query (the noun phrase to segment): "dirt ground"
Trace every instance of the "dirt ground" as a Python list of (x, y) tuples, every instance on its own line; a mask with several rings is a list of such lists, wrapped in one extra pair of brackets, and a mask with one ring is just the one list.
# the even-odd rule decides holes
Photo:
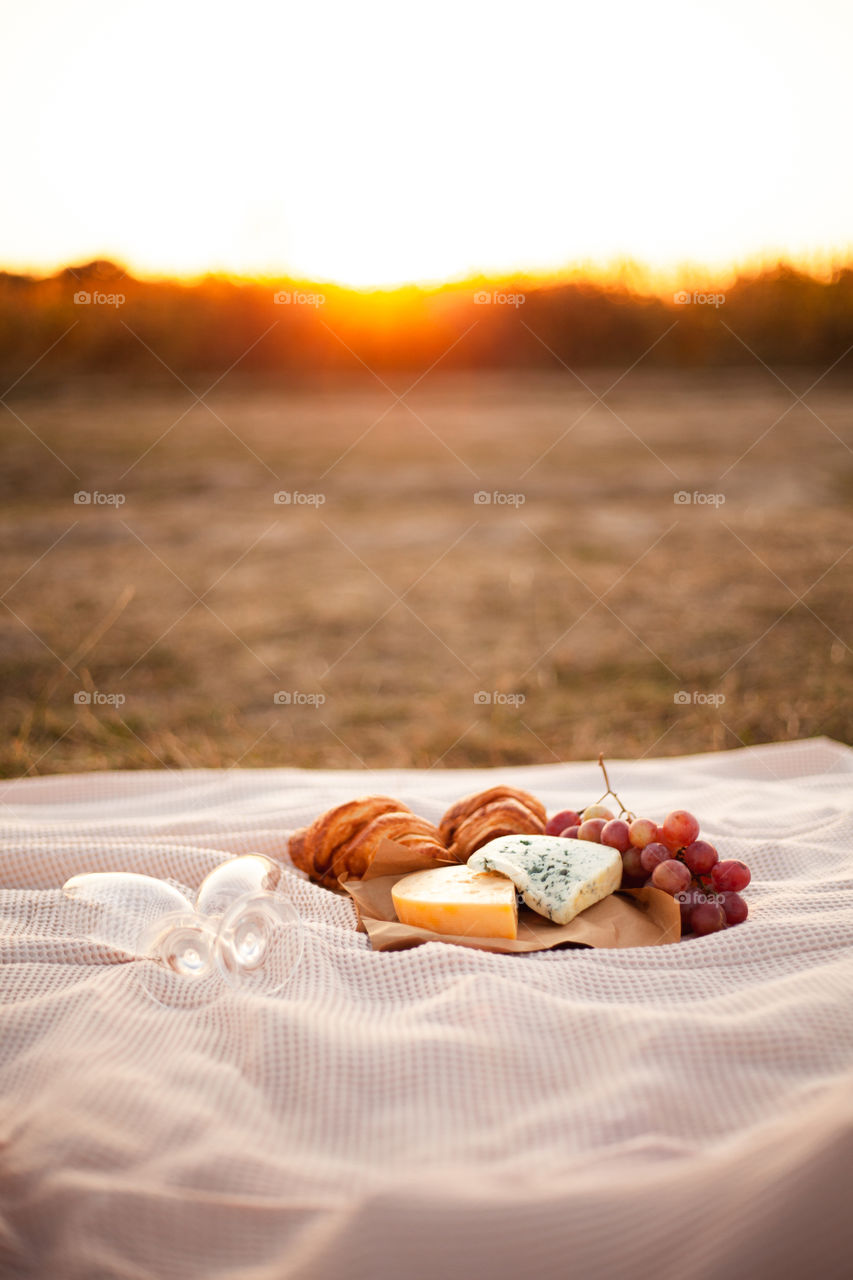
[(604, 370), (523, 375), (430, 373), (380, 381), (364, 369), (348, 381), (310, 387), (243, 381), (235, 371), (214, 388), (81, 381), (42, 391), (24, 377), (0, 408), (2, 512), (0, 771), (5, 776), (100, 769), (205, 766), (455, 766), (677, 754), (817, 735), (853, 740), (852, 384), (838, 369), (807, 391), (822, 371), (778, 370), (779, 379), (757, 364), (754, 371), (692, 373)]

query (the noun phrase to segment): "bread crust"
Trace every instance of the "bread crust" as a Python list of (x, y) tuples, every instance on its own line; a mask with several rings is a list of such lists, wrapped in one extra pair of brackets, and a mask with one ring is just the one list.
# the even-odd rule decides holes
[(506, 797), (487, 804), (467, 817), (459, 825), (449, 851), (455, 861), (466, 862), (471, 855), (489, 841), (505, 835), (540, 834), (544, 832), (544, 821), (535, 813), (519, 800)]
[(337, 888), (342, 878), (360, 878), (368, 869), (382, 840), (390, 839), (440, 859), (448, 855), (434, 824), (414, 814), (400, 801), (384, 796), (364, 796), (331, 809), (306, 828), (300, 828), (291, 835), (288, 850), (294, 864), (325, 887)]
[(518, 802), (541, 822), (543, 830), (546, 819), (546, 808), (538, 798), (521, 789), (506, 785), (498, 785), (483, 791), (469, 794), (458, 801), (448, 809), (442, 818), (439, 828), (441, 839), (449, 848), (454, 843), (459, 826), (468, 818), (488, 805), (501, 800), (513, 800)]

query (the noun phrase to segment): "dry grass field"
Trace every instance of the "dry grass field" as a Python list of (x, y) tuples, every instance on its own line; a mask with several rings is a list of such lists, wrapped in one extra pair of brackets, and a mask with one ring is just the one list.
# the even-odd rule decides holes
[[(84, 380), (42, 390), (25, 378), (0, 409), (3, 502), (0, 654), (3, 682), (0, 770), (4, 776), (114, 768), (260, 765), (450, 767), (608, 756), (668, 755), (821, 734), (853, 739), (851, 537), (853, 386), (837, 369), (797, 402), (821, 371), (779, 370), (790, 391), (766, 370), (673, 374), (636, 368), (610, 389), (621, 370), (581, 373), (587, 387), (555, 365), (554, 374), (429, 374), (403, 397), (417, 373), (382, 384), (369, 374), (309, 388), (227, 377), (201, 402), (177, 381), (142, 387)], [(74, 503), (75, 492), (121, 496), (122, 502)], [(276, 492), (300, 495), (277, 505)]]

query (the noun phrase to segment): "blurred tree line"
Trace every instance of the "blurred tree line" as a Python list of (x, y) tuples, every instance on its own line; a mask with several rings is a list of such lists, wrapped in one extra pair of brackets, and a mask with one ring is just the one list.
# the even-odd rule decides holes
[[(840, 358), (853, 343), (853, 268), (843, 268), (824, 281), (782, 264), (759, 275), (739, 277), (722, 298), (716, 289), (659, 297), (594, 282), (471, 281), (434, 289), (404, 288), (370, 293), (292, 281), (246, 282), (212, 276), (193, 283), (136, 280), (113, 263), (97, 261), (42, 278), (0, 272), (0, 370), (6, 386), (36, 361), (27, 385), (93, 372), (147, 380), (170, 376), (164, 364), (181, 376), (204, 371), (216, 376), (237, 360), (242, 373), (312, 376), (359, 370), (359, 359), (375, 370), (402, 368), (421, 371), (440, 359), (443, 368), (554, 368), (560, 359), (570, 365), (628, 365), (653, 347), (643, 363), (671, 367), (715, 367), (754, 364), (755, 354), (772, 366), (798, 364), (824, 368)], [(40, 359), (55, 342), (49, 359)]]

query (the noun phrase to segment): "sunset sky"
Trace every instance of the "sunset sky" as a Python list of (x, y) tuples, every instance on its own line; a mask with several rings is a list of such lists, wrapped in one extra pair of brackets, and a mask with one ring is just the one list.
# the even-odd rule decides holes
[(40, 270), (108, 255), (143, 273), (281, 273), (358, 285), (437, 280), (482, 272), (540, 271), (631, 258), (661, 270), (692, 262), (716, 268), (762, 256), (843, 256), (853, 245), (853, 166), (850, 162), (852, 6), (844, 0), (609, 1), (598, 5), (441, 1), (425, 5), (254, 1), (217, 3), (27, 0), (5, 24), (0, 107), (4, 126), (4, 194), (0, 211), (0, 266)]

